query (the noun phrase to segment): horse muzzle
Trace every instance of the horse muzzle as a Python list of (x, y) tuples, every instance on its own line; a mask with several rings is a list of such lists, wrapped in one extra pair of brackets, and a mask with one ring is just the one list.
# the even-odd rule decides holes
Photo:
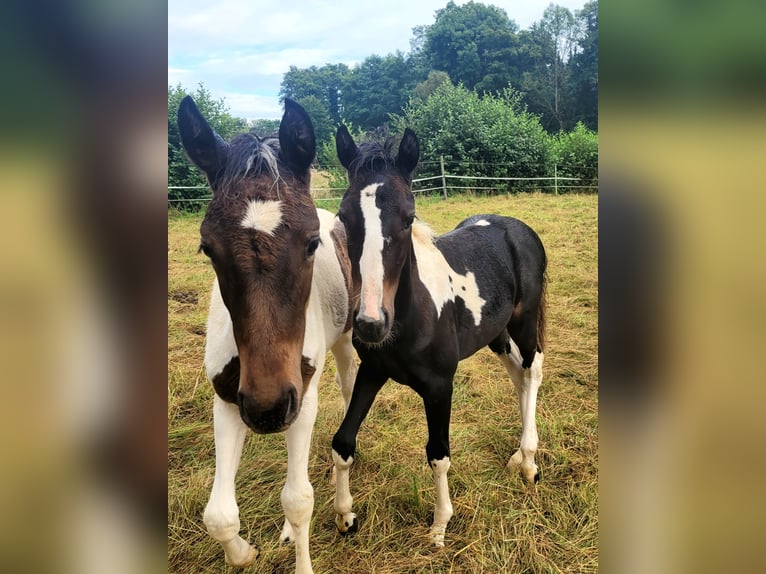
[(265, 434), (280, 432), (286, 430), (298, 416), (301, 405), (297, 390), (293, 384), (285, 384), (280, 394), (271, 403), (267, 404), (257, 401), (247, 394), (239, 392), (237, 398), (241, 418), (254, 433)]
[(354, 319), (354, 333), (359, 340), (369, 344), (377, 344), (383, 342), (389, 334), (390, 328), (388, 319), (389, 315), (385, 310), (381, 310), (380, 319), (375, 319), (359, 312)]

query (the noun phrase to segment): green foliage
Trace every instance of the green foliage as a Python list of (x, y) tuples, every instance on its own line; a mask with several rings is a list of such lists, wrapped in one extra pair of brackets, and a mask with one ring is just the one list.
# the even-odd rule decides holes
[[(521, 94), (507, 88), (499, 96), (488, 95), (481, 97), (461, 85), (456, 87), (443, 82), (426, 101), (411, 100), (402, 116), (394, 116), (394, 124), (398, 132), (409, 126), (418, 134), (421, 146), (421, 165), (418, 176), (438, 175), (440, 157), (444, 158), (446, 170), (453, 175), (501, 177), (534, 177), (548, 175), (552, 163), (548, 138), (537, 117), (527, 112), (521, 102)], [(530, 188), (529, 184), (516, 182), (508, 187), (517, 190)]]
[[(216, 100), (201, 83), (195, 92), (188, 92), (180, 83), (176, 87), (168, 86), (168, 186), (207, 186), (207, 179), (188, 159), (181, 143), (177, 122), (177, 113), (181, 101), (186, 95), (191, 95), (200, 111), (214, 130), (226, 140), (236, 133), (246, 131), (247, 126), (245, 120), (231, 116), (223, 99)], [(177, 200), (193, 200), (209, 195), (209, 189), (170, 189), (169, 196), (175, 207), (186, 209), (194, 209), (199, 207), (200, 203), (191, 201), (187, 203)]]
[(578, 122), (571, 132), (551, 136), (552, 151), (554, 160), (558, 166), (558, 176), (577, 177), (580, 181), (573, 182), (574, 185), (597, 185), (598, 171), (598, 134), (588, 129), (582, 122)]
[(515, 58), (518, 47), (517, 26), (502, 9), (471, 1), (461, 6), (450, 1), (445, 8), (437, 11), (434, 24), (425, 29), (423, 48), (432, 69), (446, 71), (454, 82), (463, 84), (469, 89), (475, 89), (481, 93), (503, 90), (518, 75)]
[(249, 126), (249, 132), (253, 133), (260, 137), (266, 137), (277, 133), (279, 128), (280, 123), (280, 119), (256, 119), (251, 122)]
[(418, 84), (424, 79), (401, 52), (383, 57), (374, 55), (367, 58), (349, 74), (343, 90), (344, 99), (343, 120), (370, 130), (383, 125), (388, 121), (389, 114), (399, 112), (405, 105)]

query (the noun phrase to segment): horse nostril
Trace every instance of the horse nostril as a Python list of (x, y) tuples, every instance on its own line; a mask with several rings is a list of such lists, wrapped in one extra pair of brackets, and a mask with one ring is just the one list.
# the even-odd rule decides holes
[(299, 402), (297, 392), (297, 390), (294, 385), (290, 385), (287, 390), (285, 399), (286, 403), (285, 414), (285, 424), (290, 424), (296, 418), (299, 411)]

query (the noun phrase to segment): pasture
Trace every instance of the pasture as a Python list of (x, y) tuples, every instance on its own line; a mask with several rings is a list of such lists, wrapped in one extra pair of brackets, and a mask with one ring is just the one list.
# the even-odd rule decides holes
[[(501, 196), (453, 196), (449, 200), (418, 198), (417, 216), (440, 234), (453, 228), (462, 218), (475, 213), (496, 213), (521, 218), (540, 234), (548, 255), (548, 323), (544, 376), (537, 407), (539, 446), (536, 458), (542, 476), (535, 488), (526, 485), (516, 471), (506, 470), (505, 464), (518, 443), (521, 427), (514, 387), (501, 364), (487, 348), (461, 363), (456, 374), (451, 429), (452, 466), (448, 478), (455, 513), (447, 529), (445, 549), (433, 547), (428, 534), (433, 512), (434, 488), (424, 449), (427, 434), (421, 399), (410, 389), (390, 382), (383, 388), (360, 431), (354, 465), (351, 470), (351, 489), (360, 523), (359, 533), (344, 539), (336, 531), (332, 504), (335, 488), (328, 483), (332, 466), (330, 442), (342, 418), (342, 400), (333, 379), (334, 365), (329, 354), (319, 391), (320, 406), (313, 437), (309, 473), (314, 488), (315, 504), (311, 536), (311, 554), (315, 572), (352, 574), (542, 572), (594, 572), (598, 571), (597, 234), (597, 196), (524, 194)], [(205, 532), (202, 515), (213, 480), (212, 387), (206, 380), (203, 364), (206, 317), (213, 271), (206, 258), (197, 252), (202, 214), (169, 214), (168, 229), (168, 571), (175, 574), (236, 571), (224, 565), (222, 548)], [(287, 468), (284, 435), (248, 435), (237, 479), (237, 498), (242, 526), (240, 534), (259, 548), (260, 556), (247, 573), (291, 573), (294, 567), (294, 549), (278, 543), (283, 517), (279, 499)], [(338, 204), (319, 204), (334, 212)]]

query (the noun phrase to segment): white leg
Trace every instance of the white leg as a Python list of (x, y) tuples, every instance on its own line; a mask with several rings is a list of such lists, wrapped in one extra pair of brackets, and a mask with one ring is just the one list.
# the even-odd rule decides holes
[(449, 456), (442, 459), (429, 461), (432, 469), (434, 478), (436, 493), (434, 516), (434, 521), (430, 532), (433, 540), (436, 545), (442, 547), (444, 546), (445, 531), (448, 523), (453, 514), (453, 509), (449, 493), (447, 475), (451, 464)]
[[(332, 348), (332, 352), (336, 363), (336, 372), (335, 379), (341, 393), (344, 403), (344, 417), (346, 413), (351, 399), (357, 368), (353, 346), (351, 341), (352, 335), (352, 331), (350, 330), (341, 336)], [(330, 480), (330, 485), (336, 485), (337, 475), (336, 465), (333, 465)]]
[(344, 404), (344, 417), (346, 413), (351, 399), (357, 368), (354, 351), (352, 343), (352, 331), (350, 330), (341, 336), (332, 348), (332, 352), (336, 363), (336, 383), (340, 389)]
[(296, 574), (312, 574), (312, 569), (309, 548), (309, 532), (314, 503), (314, 493), (308, 477), (308, 466), (312, 432), (317, 413), (317, 386), (322, 371), (324, 359), (318, 361), (315, 374), (304, 397), (300, 413), (295, 421), (286, 432), (286, 440), (288, 455), (287, 479), (281, 494), (281, 500), (286, 519), (282, 534), (284, 540), (285, 535), (295, 541), (296, 561)]
[(542, 366), (544, 358), (544, 353), (536, 353), (533, 363), (529, 369), (522, 369), (521, 364), (521, 358), (515, 344), (511, 341), (511, 354), (499, 356), (517, 389), (520, 413), (522, 421), (522, 432), (520, 444), (520, 448), (514, 452), (508, 463), (508, 467), (518, 467), (523, 478), (530, 483), (536, 482), (539, 477), (538, 469), (534, 461), (534, 456), (537, 450), (538, 438), (536, 426), (536, 402), (538, 390), (542, 380)]
[(336, 513), (335, 520), (338, 531), (344, 534), (348, 534), (356, 531), (358, 524), (356, 514), (351, 511), (353, 500), (350, 490), (349, 479), (350, 468), (353, 462), (353, 456), (349, 456), (345, 461), (333, 448), (332, 455), (336, 477), (336, 494), (333, 505)]
[(210, 535), (218, 541), (224, 549), (226, 563), (243, 568), (253, 563), (258, 554), (257, 550), (239, 536), (240, 521), (235, 496), (235, 477), (239, 464), (247, 428), (241, 419), (237, 406), (226, 402), (215, 395), (213, 408), (216, 463), (215, 476), (210, 498), (204, 512), (203, 520)]

